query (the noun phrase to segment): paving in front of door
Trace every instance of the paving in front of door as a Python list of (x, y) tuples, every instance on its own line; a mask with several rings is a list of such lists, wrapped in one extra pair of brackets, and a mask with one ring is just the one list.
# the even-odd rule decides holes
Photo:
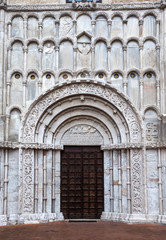
[(108, 222), (101, 221), (95, 222), (71, 222), (63, 221), (61, 222), (48, 223), (40, 224), (26, 225), (22, 225), (8, 226), (0, 227), (0, 240), (16, 240), (14, 239), (21, 240), (131, 240), (146, 240), (166, 240), (166, 225), (144, 224), (131, 224)]

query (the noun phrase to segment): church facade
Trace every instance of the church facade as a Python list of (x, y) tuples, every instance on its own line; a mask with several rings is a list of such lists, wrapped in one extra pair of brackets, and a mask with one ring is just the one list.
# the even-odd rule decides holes
[(0, 7), (0, 225), (29, 223), (48, 222), (67, 219), (98, 219), (114, 221), (149, 223), (166, 223), (166, 73), (166, 1), (129, 1), (124, 3), (120, 1), (90, 1), (82, 2), (76, 1), (34, 0), (0, 0)]

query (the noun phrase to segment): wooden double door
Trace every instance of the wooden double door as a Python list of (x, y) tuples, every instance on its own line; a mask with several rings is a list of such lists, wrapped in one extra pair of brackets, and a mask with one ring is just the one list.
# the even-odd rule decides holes
[(99, 219), (104, 208), (104, 198), (103, 159), (103, 153), (98, 146), (66, 146), (61, 154), (61, 211), (63, 212), (65, 219)]

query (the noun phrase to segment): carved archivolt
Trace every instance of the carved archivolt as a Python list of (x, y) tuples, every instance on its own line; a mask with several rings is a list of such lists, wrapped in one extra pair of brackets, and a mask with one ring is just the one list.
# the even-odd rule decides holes
[[(88, 82), (84, 81), (82, 82), (75, 82), (56, 86), (51, 90), (47, 92), (38, 99), (31, 107), (29, 111), (25, 117), (22, 132), (23, 141), (24, 145), (30, 145), (35, 142), (35, 133), (38, 122), (42, 119), (43, 113), (49, 112), (48, 108), (61, 101), (66, 98), (72, 99), (73, 96), (84, 95), (89, 95), (94, 96), (94, 99), (101, 98), (107, 104), (109, 103), (113, 105), (116, 110), (114, 114), (116, 114), (116, 111), (121, 113), (125, 120), (128, 125), (128, 128), (130, 132), (130, 143), (134, 144), (135, 143), (137, 147), (141, 142), (142, 136), (141, 121), (133, 106), (129, 103), (126, 97), (108, 85), (100, 85), (93, 82)], [(23, 154), (20, 160), (20, 165), (22, 166), (22, 170), (20, 167), (20, 173), (23, 178), (20, 183), (20, 193), (22, 197), (22, 213), (33, 213), (34, 185), (34, 153), (33, 149), (23, 149)], [(142, 177), (142, 149), (132, 149), (131, 152), (131, 160), (132, 200), (132, 213), (143, 213), (143, 200)], [(97, 137), (100, 137), (102, 143), (102, 138), (99, 133), (97, 128), (96, 130), (94, 126), (87, 124), (83, 123), (82, 122), (80, 126), (78, 121), (77, 125), (71, 126), (67, 128), (62, 143), (68, 140), (68, 138), (64, 138), (73, 135), (78, 135), (78, 130), (80, 135), (97, 134)], [(99, 103), (96, 101), (96, 105)]]
[(78, 83), (64, 84), (62, 86), (58, 85), (52, 90), (48, 92), (43, 96), (42, 96), (32, 105), (30, 110), (25, 117), (23, 128), (23, 142), (34, 142), (34, 136), (36, 125), (44, 111), (50, 106), (58, 101), (62, 100), (64, 98), (69, 97), (75, 95), (83, 94), (87, 94), (97, 96), (104, 99), (114, 105), (121, 113), (124, 117), (128, 125), (130, 133), (130, 142), (141, 142), (141, 128), (140, 124), (141, 120), (139, 118), (133, 106), (128, 104), (128, 100), (114, 89), (108, 85), (104, 86), (93, 83), (83, 82)]

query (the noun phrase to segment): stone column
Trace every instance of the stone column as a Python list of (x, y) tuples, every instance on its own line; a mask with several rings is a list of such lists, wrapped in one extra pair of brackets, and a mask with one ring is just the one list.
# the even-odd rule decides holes
[(6, 63), (5, 61), (7, 57), (4, 50), (4, 46), (6, 46), (6, 38), (7, 36), (5, 34), (5, 11), (4, 9), (0, 9), (0, 114), (3, 114), (3, 110), (6, 111), (5, 108), (6, 108), (5, 103), (6, 105), (6, 94), (5, 96), (6, 91), (3, 91), (6, 89), (2, 89), (5, 87), (5, 73), (7, 69)]
[(160, 70), (160, 45), (157, 45), (156, 48), (156, 54), (157, 60), (156, 58), (157, 63), (156, 66), (158, 73)]
[(92, 70), (96, 69), (95, 68), (95, 46), (93, 44), (91, 48), (92, 54)]
[(141, 18), (139, 21), (139, 37), (142, 37), (143, 35), (143, 20)]
[(111, 46), (109, 46), (107, 47), (108, 53), (108, 71), (111, 71)]
[(157, 98), (157, 106), (160, 107), (160, 82), (158, 79), (156, 82)]
[(23, 46), (24, 56), (24, 72), (26, 72), (27, 66), (27, 59), (28, 49), (26, 45), (24, 48)]
[(9, 81), (7, 83), (7, 102), (6, 103), (8, 107), (10, 103), (10, 92), (11, 84), (11, 80), (9, 78)]
[(161, 149), (158, 149), (158, 172), (159, 180), (158, 184), (159, 188), (159, 214), (162, 215), (163, 215), (163, 200), (162, 185), (162, 171), (161, 156)]
[(8, 39), (12, 38), (11, 37), (11, 22), (8, 22)]
[(58, 70), (59, 66), (59, 46), (56, 46), (55, 50), (56, 54), (56, 70)]
[(73, 20), (74, 30), (74, 36), (78, 35), (77, 34), (77, 21), (75, 20)]
[(77, 69), (77, 47), (75, 47), (73, 48), (74, 54), (74, 65), (73, 68), (75, 72)]
[(159, 40), (160, 34), (160, 20), (158, 18), (156, 22), (157, 26), (156, 36)]
[(56, 213), (60, 213), (60, 201), (61, 203), (60, 196), (60, 150), (56, 150), (54, 154), (55, 171), (55, 188), (54, 192), (55, 196), (54, 194), (55, 202), (55, 207), (54, 205), (55, 211)]
[(8, 52), (7, 57), (8, 55), (7, 63), (8, 61), (8, 67), (7, 67), (9, 71), (11, 68), (11, 55), (12, 47), (10, 45), (7, 50)]
[(43, 50), (43, 46), (39, 45), (38, 49), (39, 51), (39, 69), (41, 72), (42, 68), (42, 56)]
[(95, 37), (95, 32), (96, 20), (92, 20), (91, 22), (92, 26), (92, 36)]
[(24, 19), (24, 39), (27, 39), (27, 19)]
[(140, 90), (140, 110), (142, 110), (144, 103), (144, 96), (143, 98), (144, 93), (143, 90), (144, 92), (143, 86), (144, 82), (143, 84), (143, 80), (140, 75), (140, 80), (139, 84)]
[(42, 27), (43, 29), (42, 19), (40, 19), (38, 24), (39, 30), (39, 39), (43, 38), (42, 37)]
[(126, 39), (127, 37), (127, 24), (128, 20), (127, 19), (123, 21), (123, 39)]
[(123, 85), (123, 89), (125, 94), (127, 94), (127, 83), (128, 85), (127, 80), (126, 74), (127, 64), (127, 45), (124, 45), (123, 48), (123, 64), (124, 72)]
[(110, 41), (111, 37), (111, 31), (112, 21), (110, 20), (108, 20), (108, 38)]
[(110, 212), (112, 207), (114, 206), (110, 206), (110, 200), (111, 200), (112, 203), (113, 199), (110, 199), (110, 184), (111, 183), (110, 178), (110, 174), (111, 168), (113, 172), (112, 166), (110, 166), (110, 151), (108, 150), (104, 150), (104, 212)]
[(26, 79), (24, 79), (23, 84), (23, 107), (27, 106), (26, 105), (26, 91), (27, 83)]
[(59, 24), (60, 24), (59, 20), (56, 20), (55, 22), (56, 34), (56, 38), (59, 39)]

